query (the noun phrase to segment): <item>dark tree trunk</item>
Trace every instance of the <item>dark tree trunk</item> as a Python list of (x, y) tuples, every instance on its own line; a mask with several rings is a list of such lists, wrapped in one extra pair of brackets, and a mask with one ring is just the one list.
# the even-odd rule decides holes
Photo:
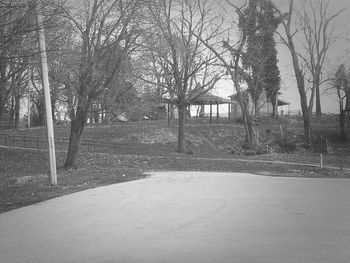
[(276, 96), (273, 96), (269, 99), (271, 100), (272, 110), (272, 117), (277, 118), (278, 116), (278, 102)]
[(253, 120), (250, 115), (247, 115), (245, 116), (246, 120), (244, 123), (246, 135), (246, 143), (250, 145), (252, 145), (255, 141), (255, 132)]
[(254, 112), (255, 110), (254, 115), (256, 117), (260, 117), (260, 110), (259, 99), (258, 99), (254, 101)]
[(346, 115), (344, 110), (341, 110), (340, 113), (339, 117), (340, 131), (341, 138), (344, 142), (347, 138), (346, 133), (346, 127), (345, 129), (346, 123)]
[(348, 140), (349, 139), (350, 131), (350, 111), (348, 111), (346, 112), (345, 129), (345, 133), (346, 135), (345, 140)]
[(185, 140), (185, 134), (186, 116), (186, 112), (187, 112), (186, 108), (188, 107), (184, 106), (186, 105), (180, 104), (178, 106), (177, 104), (178, 110), (179, 119), (178, 136), (178, 141), (177, 152), (180, 153), (185, 153), (186, 149)]
[(311, 147), (312, 139), (312, 130), (311, 126), (310, 115), (309, 110), (307, 106), (307, 99), (305, 93), (301, 93), (301, 97), (300, 95), (301, 101), (301, 106), (303, 115), (304, 133), (305, 138), (304, 139), (306, 148), (310, 148)]
[(52, 118), (52, 119), (55, 124), (57, 120), (56, 119), (56, 114), (55, 116), (56, 110), (56, 99), (55, 99), (51, 97), (51, 102)]
[(104, 123), (105, 121), (105, 109), (103, 105), (101, 105), (101, 123)]
[(205, 116), (205, 105), (202, 105), (200, 106), (199, 117), (202, 118)]
[(342, 139), (345, 141), (349, 139), (350, 127), (350, 92), (346, 92), (345, 108), (343, 111), (341, 108), (340, 113), (340, 115), (342, 119), (340, 121)]
[(71, 123), (71, 127), (69, 144), (67, 156), (66, 161), (64, 165), (65, 168), (68, 169), (75, 167), (78, 155), (81, 139), (82, 133), (86, 124), (87, 116), (87, 110), (81, 107), (78, 107), (75, 117), (72, 119)]
[(15, 117), (15, 98), (13, 94), (11, 97), (11, 102), (9, 112), (9, 119), (11, 122), (14, 121)]
[(5, 105), (3, 101), (4, 101), (2, 96), (0, 94), (0, 121), (3, 121), (4, 119), (4, 117)]
[(295, 50), (294, 45), (292, 41), (290, 36), (288, 36), (289, 38), (289, 48), (291, 52), (294, 70), (297, 83), (298, 90), (300, 97), (302, 113), (303, 117), (304, 129), (304, 137), (305, 147), (308, 148), (311, 146), (312, 140), (312, 131), (310, 118), (311, 114), (308, 107), (307, 103), (307, 99), (305, 89), (305, 85), (303, 72), (300, 68), (297, 54)]
[[(253, 118), (250, 116), (248, 107), (246, 99), (245, 99), (240, 91), (238, 91), (237, 97), (241, 108), (245, 131), (246, 136), (245, 143), (249, 145), (252, 145), (255, 140), (255, 132)], [(240, 85), (238, 84), (236, 83), (236, 85)]]
[(322, 114), (321, 108), (320, 93), (320, 88), (319, 84), (316, 84), (316, 114), (317, 116), (321, 116)]
[(44, 123), (45, 115), (45, 111), (43, 99), (39, 99), (39, 101), (35, 103), (37, 108), (38, 114), (38, 116), (37, 125), (42, 126), (43, 126), (45, 122)]
[(100, 113), (99, 104), (94, 104), (93, 108), (94, 122), (95, 123), (99, 123), (100, 119), (100, 115), (99, 117)]
[(305, 118), (304, 116), (304, 128), (305, 140), (305, 144), (306, 148), (310, 148), (312, 143), (312, 132), (310, 119), (309, 117)]
[(14, 115), (15, 127), (17, 130), (19, 126), (20, 116), (20, 102), (21, 96), (19, 95), (15, 95), (15, 102)]

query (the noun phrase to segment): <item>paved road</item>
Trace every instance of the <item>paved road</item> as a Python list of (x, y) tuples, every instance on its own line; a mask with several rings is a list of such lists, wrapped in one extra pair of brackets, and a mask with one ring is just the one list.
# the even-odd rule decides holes
[(350, 179), (321, 179), (283, 178), (230, 173), (169, 172), (163, 173), (157, 172), (147, 179), (93, 189), (58, 198), (27, 207), (0, 214), (0, 263), (40, 263), (72, 262), (96, 263), (106, 262), (136, 263), (181, 262), (253, 263), (257, 262), (276, 263), (350, 263)]

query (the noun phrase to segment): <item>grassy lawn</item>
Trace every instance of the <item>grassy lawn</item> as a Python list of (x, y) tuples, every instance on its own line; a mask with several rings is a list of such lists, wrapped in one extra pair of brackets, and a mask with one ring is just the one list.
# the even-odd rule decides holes
[[(328, 138), (331, 152), (324, 157), (324, 165), (331, 165), (340, 169), (323, 169), (317, 167), (256, 161), (283, 161), (301, 163), (319, 163), (319, 154), (307, 151), (299, 145), (302, 128), (300, 120), (292, 120), (282, 119), (278, 121), (266, 121), (257, 127), (261, 144), (270, 149), (267, 153), (256, 155), (246, 155), (242, 152), (236, 152), (232, 155), (232, 146), (235, 150), (243, 141), (244, 135), (243, 127), (237, 123), (214, 125), (210, 125), (203, 123), (188, 123), (187, 132), (187, 145), (191, 150), (191, 154), (180, 155), (175, 153), (177, 128), (174, 122), (168, 127), (166, 122), (149, 122), (126, 124), (121, 124), (110, 126), (90, 126), (85, 129), (84, 138), (114, 142), (118, 142), (122, 145), (117, 154), (90, 152), (83, 148), (78, 161), (78, 169), (66, 171), (62, 168), (66, 155), (64, 148), (57, 152), (58, 180), (58, 186), (48, 186), (48, 158), (45, 150), (37, 150), (0, 147), (0, 213), (13, 209), (74, 192), (99, 186), (145, 178), (148, 171), (157, 170), (221, 171), (226, 172), (246, 172), (264, 175), (276, 176), (315, 177), (350, 177), (349, 171), (340, 168), (350, 166), (349, 152), (350, 146), (339, 141), (334, 124), (329, 121), (319, 121), (319, 125), (315, 124), (316, 131)], [(282, 129), (283, 136), (292, 136), (298, 145), (296, 153), (281, 153), (274, 149), (270, 141), (279, 137)], [(45, 128), (18, 130), (10, 134), (19, 134), (31, 136), (45, 136)], [(70, 127), (55, 127), (55, 137), (68, 137)]]

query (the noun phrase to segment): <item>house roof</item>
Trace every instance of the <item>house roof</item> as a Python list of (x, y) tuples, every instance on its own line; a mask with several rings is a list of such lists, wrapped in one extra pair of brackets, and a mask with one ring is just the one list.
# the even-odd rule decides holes
[[(278, 99), (277, 101), (277, 105), (280, 106), (290, 105), (290, 102), (284, 101), (286, 100)], [(234, 95), (230, 95), (229, 98), (234, 101), (236, 99), (237, 95), (238, 94), (232, 94)], [(249, 94), (245, 91), (243, 91), (242, 94), (243, 96), (247, 96)], [(278, 94), (280, 95), (281, 93), (279, 92)]]
[(225, 104), (232, 103), (232, 101), (228, 99), (223, 98), (219, 96), (214, 95), (210, 93), (206, 93), (201, 95), (191, 100), (191, 104), (194, 105), (201, 105), (218, 104)]
[(290, 105), (290, 103), (280, 99), (279, 98), (277, 102), (278, 106)]
[[(193, 105), (201, 105), (220, 104), (228, 104), (233, 103), (231, 100), (223, 98), (224, 97), (217, 96), (210, 93), (204, 93), (206, 94), (202, 94), (192, 99), (190, 99), (190, 104)], [(164, 98), (163, 101), (167, 103), (173, 104), (174, 102), (167, 98)]]

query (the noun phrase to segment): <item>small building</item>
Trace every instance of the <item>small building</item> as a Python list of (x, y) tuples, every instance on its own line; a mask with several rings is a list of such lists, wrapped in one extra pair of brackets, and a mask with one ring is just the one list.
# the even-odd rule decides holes
[[(214, 95), (208, 92), (203, 94), (202, 94), (190, 100), (190, 104), (188, 106), (188, 113), (187, 117), (191, 117), (191, 107), (194, 106), (199, 106), (200, 108), (199, 112), (197, 117), (201, 118), (205, 117), (209, 117), (209, 122), (212, 123), (213, 115), (213, 107), (216, 107), (216, 123), (219, 123), (220, 112), (219, 109), (219, 105), (227, 104), (228, 111), (228, 115), (230, 115), (231, 106), (231, 100)], [(177, 111), (174, 106), (169, 99), (164, 99), (164, 102), (167, 103), (168, 120), (179, 117), (178, 116)], [(209, 106), (209, 113), (208, 115), (205, 111), (205, 106)]]
[[(259, 111), (259, 116), (271, 116), (273, 112), (273, 107), (271, 102), (266, 98), (266, 94), (265, 91), (263, 91), (257, 103), (258, 103)], [(229, 97), (231, 101), (231, 114), (233, 118), (238, 118), (242, 116), (242, 113), (240, 105), (237, 99), (237, 94), (234, 94), (230, 96)], [(290, 103), (285, 101), (278, 98), (277, 101), (278, 113), (281, 115), (288, 114), (289, 110), (289, 107)], [(250, 95), (247, 91), (243, 91), (242, 94), (243, 97), (246, 101), (248, 106), (249, 112), (253, 115), (255, 115), (255, 107), (253, 103), (253, 101)], [(288, 105), (288, 109), (286, 111), (283, 107)], [(280, 92), (279, 95), (281, 94)]]

